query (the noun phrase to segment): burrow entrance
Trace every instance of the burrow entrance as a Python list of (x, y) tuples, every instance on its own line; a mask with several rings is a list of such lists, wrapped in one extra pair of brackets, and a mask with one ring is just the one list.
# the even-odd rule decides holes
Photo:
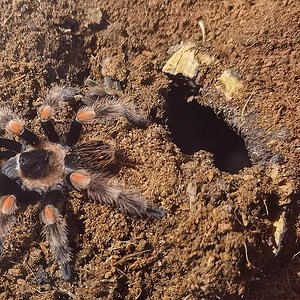
[(234, 174), (246, 167), (251, 167), (251, 163), (249, 157), (243, 138), (236, 133), (221, 117), (216, 115), (212, 108), (200, 105), (195, 100), (187, 101), (190, 97), (197, 94), (197, 89), (193, 88), (190, 84), (182, 80), (170, 83), (166, 93), (166, 97), (168, 108), (168, 124), (174, 143), (180, 148), (182, 152), (189, 155), (202, 150), (210, 152), (214, 155), (214, 163), (216, 167), (222, 171)]

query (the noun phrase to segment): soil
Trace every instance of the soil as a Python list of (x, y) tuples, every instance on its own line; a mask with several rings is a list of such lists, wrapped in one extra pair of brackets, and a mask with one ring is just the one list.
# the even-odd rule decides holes
[[(296, 0), (273, 1), (269, 0), (150, 1), (16, 0), (1, 0), (0, 5), (0, 87), (0, 101), (20, 111), (27, 120), (30, 129), (42, 135), (35, 110), (52, 84), (82, 87), (87, 76), (102, 83), (104, 74), (120, 81), (126, 100), (132, 102), (137, 109), (153, 121), (147, 129), (135, 129), (123, 118), (114, 123), (87, 127), (84, 138), (88, 140), (102, 135), (114, 141), (131, 163), (122, 165), (113, 181), (121, 187), (140, 191), (146, 199), (167, 212), (164, 219), (132, 219), (109, 207), (92, 202), (78, 193), (72, 193), (69, 201), (61, 201), (69, 225), (70, 241), (74, 255), (74, 279), (66, 283), (42, 236), (38, 205), (30, 204), (20, 216), (19, 221), (5, 238), (5, 245), (0, 264), (0, 299), (270, 299), (300, 299), (299, 213), (300, 91), (300, 3)], [(189, 41), (195, 43), (197, 50), (214, 58), (215, 62), (212, 66), (200, 67), (200, 80), (196, 85), (178, 77), (172, 78), (161, 71), (170, 56), (169, 48)], [(243, 83), (244, 89), (236, 95), (227, 96), (220, 86), (219, 78), (224, 70), (231, 70)], [(234, 135), (242, 137), (246, 147), (242, 150), (233, 150), (231, 139), (223, 136), (228, 130)], [(72, 113), (70, 108), (67, 115), (64, 111), (57, 118), (57, 125), (62, 132)], [(233, 155), (232, 160), (238, 162), (240, 154), (244, 157), (238, 167), (229, 160), (228, 151)], [(202, 19), (207, 35), (204, 41), (199, 23)], [(220, 134), (209, 146), (209, 140), (216, 132)], [(279, 229), (279, 245), (273, 242)], [(284, 226), (278, 226), (278, 220), (283, 221)]]

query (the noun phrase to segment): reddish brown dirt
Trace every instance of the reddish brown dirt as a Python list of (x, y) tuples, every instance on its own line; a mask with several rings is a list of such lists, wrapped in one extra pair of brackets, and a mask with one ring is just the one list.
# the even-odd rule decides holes
[[(167, 1), (55, 0), (51, 1), (1, 0), (0, 5), (0, 102), (15, 106), (28, 119), (29, 127), (36, 132), (40, 131), (34, 110), (52, 83), (82, 87), (88, 75), (101, 82), (101, 66), (105, 58), (112, 58), (107, 70), (109, 75), (121, 81), (127, 98), (135, 103), (137, 108), (145, 113), (150, 113), (156, 122), (144, 130), (134, 129), (123, 119), (109, 126), (98, 126), (85, 133), (87, 139), (98, 135), (97, 131), (115, 140), (117, 147), (125, 151), (128, 159), (135, 162), (135, 167), (123, 166), (115, 179), (119, 185), (139, 190), (148, 200), (167, 210), (167, 216), (161, 220), (133, 220), (106, 206), (100, 206), (75, 193), (65, 207), (74, 255), (75, 276), (73, 282), (65, 282), (42, 237), (37, 205), (30, 205), (20, 217), (20, 221), (5, 239), (5, 248), (0, 264), (0, 299), (268, 299), (300, 299), (299, 221), (298, 214), (299, 194), (300, 110), (299, 106), (300, 56), (300, 1), (245, 0)], [(167, 120), (169, 113), (164, 95), (170, 81), (160, 70), (170, 55), (166, 53), (170, 47), (187, 40), (197, 42), (199, 47), (218, 59), (218, 63), (206, 73), (201, 85), (209, 91), (217, 82), (217, 78), (224, 69), (233, 69), (242, 76), (246, 89), (245, 93), (228, 101), (212, 92), (200, 93), (195, 99), (221, 113), (229, 125), (239, 129), (246, 141), (253, 166), (233, 175), (217, 170), (210, 152), (200, 151), (192, 155), (184, 155), (174, 144), (169, 132)], [(281, 210), (286, 210), (288, 229), (281, 253), (274, 258), (270, 246), (274, 230), (273, 223)], [(196, 198), (191, 203), (186, 191), (190, 181), (198, 186)], [(204, 22), (208, 36), (203, 44), (198, 22), (201, 18)], [(65, 118), (58, 116), (58, 124), (64, 125)], [(104, 18), (100, 24), (100, 12), (104, 13)], [(243, 120), (235, 117), (243, 115)], [(43, 274), (48, 278), (41, 280)]]

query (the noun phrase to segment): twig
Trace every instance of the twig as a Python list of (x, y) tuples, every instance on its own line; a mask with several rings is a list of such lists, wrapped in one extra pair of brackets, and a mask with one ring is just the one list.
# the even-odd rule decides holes
[(30, 284), (29, 283), (29, 287), (32, 288), (32, 289), (40, 294), (42, 294), (42, 291), (39, 289)]
[(300, 251), (299, 251), (295, 254), (294, 254), (291, 260), (291, 263), (300, 253)]
[[(32, 277), (33, 275), (35, 279), (36, 277), (36, 275), (35, 274), (28, 264), (29, 263), (25, 263), (24, 266), (28, 274), (31, 273)], [(28, 271), (29, 269), (29, 273)]]
[[(116, 279), (99, 279), (98, 281), (102, 283), (115, 283), (116, 281)], [(95, 274), (91, 272), (90, 274)]]
[(14, 10), (3, 22), (1, 25), (4, 26), (9, 20), (13, 15), (14, 14)]
[(59, 292), (60, 291), (63, 293), (68, 295), (69, 297), (73, 299), (77, 299), (76, 295), (73, 293), (65, 289), (61, 288), (59, 288)]
[(151, 250), (144, 250), (142, 251), (130, 254), (126, 256), (125, 256), (116, 262), (115, 263), (114, 265), (116, 265), (129, 259), (139, 255), (142, 254), (149, 252), (151, 252)]
[(189, 202), (190, 210), (192, 210), (192, 206), (197, 200), (197, 184), (195, 180), (189, 182), (186, 190), (186, 194), (187, 194), (189, 198)]
[(199, 20), (198, 23), (200, 27), (202, 35), (202, 41), (205, 42), (206, 38), (206, 32), (204, 22), (203, 20)]
[(251, 267), (252, 265), (252, 264), (249, 259), (248, 255), (248, 251), (247, 246), (245, 242), (243, 242), (244, 247), (245, 251), (245, 255), (248, 267)]
[(187, 300), (191, 298), (193, 296), (192, 293), (189, 293), (188, 295), (183, 298), (183, 300)]
[(118, 268), (116, 268), (117, 272), (118, 272), (122, 275), (127, 278), (127, 276), (123, 271)]
[(245, 105), (243, 107), (241, 114), (241, 120), (243, 120), (245, 111), (247, 106), (251, 99), (253, 95), (256, 91), (257, 90), (253, 90), (250, 95), (247, 99)]
[(22, 79), (27, 75), (25, 74), (22, 75), (11, 80), (7, 82), (1, 83), (0, 86), (1, 88), (11, 84)]
[(249, 259), (247, 246), (246, 243), (247, 242), (243, 242), (244, 247), (245, 251), (245, 255), (247, 263), (247, 265), (250, 269), (251, 267), (253, 268), (261, 272), (262, 272), (262, 270), (252, 264)]
[(269, 215), (269, 213), (267, 203), (265, 199), (263, 201), (267, 215), (268, 217)]

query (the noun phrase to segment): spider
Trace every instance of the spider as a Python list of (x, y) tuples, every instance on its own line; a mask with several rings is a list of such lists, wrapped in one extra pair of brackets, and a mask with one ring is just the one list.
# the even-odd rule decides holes
[[(123, 115), (134, 126), (142, 128), (148, 125), (148, 120), (138, 115), (132, 110), (116, 95), (111, 95), (103, 89), (95, 81), (87, 80), (88, 92), (81, 97), (80, 106), (65, 137), (61, 137), (57, 132), (54, 125), (55, 112), (66, 103), (70, 103), (79, 92), (78, 88), (56, 86), (50, 89), (37, 111), (41, 126), (47, 139), (42, 139), (27, 128), (25, 120), (8, 107), (0, 108), (0, 128), (6, 132), (6, 137), (0, 137), (0, 158), (3, 162), (0, 172), (0, 255), (2, 254), (4, 237), (16, 222), (16, 214), (19, 206), (25, 198), (24, 193), (33, 193), (38, 194), (40, 209), (40, 218), (44, 226), (43, 233), (48, 241), (54, 258), (59, 262), (64, 280), (72, 280), (72, 251), (68, 242), (68, 232), (66, 222), (62, 214), (57, 207), (57, 202), (63, 197), (65, 193), (73, 189), (85, 193), (89, 199), (101, 204), (107, 204), (119, 209), (124, 213), (131, 216), (143, 217), (147, 216), (161, 218), (166, 214), (163, 210), (151, 207), (142, 197), (132, 192), (126, 191), (108, 184), (109, 175), (106, 167), (115, 162), (115, 149), (110, 145), (100, 140), (94, 140), (80, 143), (79, 139), (84, 125), (104, 119), (115, 119)], [(9, 138), (17, 135), (19, 141)]]

